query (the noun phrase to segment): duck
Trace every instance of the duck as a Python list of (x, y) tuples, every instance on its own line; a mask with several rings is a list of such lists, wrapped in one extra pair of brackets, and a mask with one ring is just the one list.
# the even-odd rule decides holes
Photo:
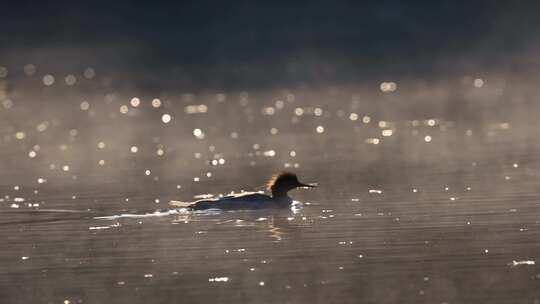
[(266, 184), (266, 189), (271, 195), (264, 194), (260, 192), (245, 192), (238, 194), (230, 195), (214, 199), (204, 199), (192, 202), (171, 201), (170, 205), (177, 207), (185, 208), (192, 211), (212, 209), (231, 210), (253, 209), (276, 208), (288, 208), (293, 204), (293, 200), (288, 195), (288, 191), (298, 188), (315, 188), (316, 184), (308, 184), (300, 182), (296, 174), (289, 172), (282, 172), (272, 176)]

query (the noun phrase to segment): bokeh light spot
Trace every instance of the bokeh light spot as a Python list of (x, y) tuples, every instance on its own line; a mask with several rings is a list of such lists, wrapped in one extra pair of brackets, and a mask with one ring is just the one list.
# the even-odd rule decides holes
[(153, 99), (151, 103), (152, 107), (157, 108), (159, 108), (161, 105), (162, 104), (160, 99), (154, 98), (156, 99)]
[(130, 102), (131, 106), (134, 107), (138, 107), (140, 104), (140, 99), (136, 97), (133, 97)]
[(55, 79), (53, 75), (48, 74), (44, 76), (43, 75), (42, 81), (44, 85), (49, 86), (53, 85), (55, 81)]
[(162, 122), (166, 124), (170, 122), (172, 119), (171, 115), (167, 114), (163, 114), (161, 120), (162, 118)]
[(95, 77), (96, 73), (94, 69), (90, 67), (89, 67), (85, 69), (83, 73), (84, 77), (88, 79), (91, 79)]

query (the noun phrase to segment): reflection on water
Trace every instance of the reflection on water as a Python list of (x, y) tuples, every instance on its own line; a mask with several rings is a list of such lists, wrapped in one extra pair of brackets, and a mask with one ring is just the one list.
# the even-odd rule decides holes
[[(510, 165), (495, 171), (479, 164), (472, 171), (470, 163), (465, 162), (445, 172), (435, 168), (409, 167), (405, 178), (397, 180), (374, 174), (369, 180), (378, 180), (379, 192), (370, 191), (369, 181), (361, 182), (352, 177), (348, 184), (332, 182), (328, 177), (351, 173), (350, 168), (332, 166), (317, 192), (295, 192), (312, 203), (297, 210), (218, 211), (190, 212), (177, 209), (127, 213), (89, 211), (85, 212), (4, 210), (2, 214), (4, 245), (1, 255), (3, 270), (2, 276), (3, 296), (11, 302), (47, 300), (53, 302), (98, 302), (109, 299), (115, 302), (222, 301), (316, 302), (344, 302), (369, 301), (386, 303), (419, 302), (453, 303), (494, 301), (504, 303), (513, 301), (511, 294), (520, 293), (520, 299), (531, 303), (540, 296), (536, 287), (540, 274), (536, 264), (540, 248), (536, 245), (540, 227), (538, 212), (540, 195), (535, 191), (536, 179), (527, 168), (534, 168), (535, 164)], [(112, 210), (125, 203), (123, 199), (107, 198)], [(380, 173), (390, 174), (390, 169), (381, 164)], [(235, 187), (232, 182), (222, 187)]]
[[(100, 87), (96, 70), (85, 71), (88, 77), (64, 77), (71, 90), (57, 84), (62, 78), (47, 75), (39, 81), (47, 88), (24, 91), (28, 83), (2, 85), (1, 133), (0, 223), (3, 245), (0, 254), (0, 298), (7, 303), (171, 303), (181, 302), (322, 303), (430, 303), (539, 302), (540, 218), (538, 124), (533, 106), (527, 111), (488, 108), (498, 97), (485, 81), (472, 80), (459, 88), (471, 101), (452, 104), (436, 99), (431, 106), (420, 96), (405, 105), (398, 103), (410, 96), (399, 91), (406, 86), (389, 81), (374, 87), (377, 92), (360, 96), (347, 90), (286, 90), (270, 93), (165, 94), (147, 97)], [(170, 200), (190, 201), (197, 197), (218, 197), (234, 191), (260, 190), (271, 173), (285, 169), (295, 171), (308, 182), (319, 182), (314, 191), (291, 191), (291, 196), (299, 201), (290, 209), (275, 210), (190, 212), (168, 206)], [(465, 117), (452, 117), (461, 111), (453, 107), (467, 108)], [(43, 103), (31, 102), (36, 95)]]

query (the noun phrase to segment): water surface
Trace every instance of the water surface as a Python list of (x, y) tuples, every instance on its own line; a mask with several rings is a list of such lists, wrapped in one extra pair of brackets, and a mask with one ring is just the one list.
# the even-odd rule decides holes
[[(383, 111), (357, 101), (327, 104), (285, 94), (264, 108), (241, 94), (237, 98), (169, 101), (156, 106), (153, 98), (142, 99), (141, 105), (126, 97), (84, 104), (81, 98), (64, 111), (43, 109), (26, 120), (4, 120), (0, 213), (0, 297), (4, 303), (237, 303), (538, 303), (540, 299), (539, 240), (540, 235), (539, 142), (535, 135), (539, 125), (532, 119), (501, 119), (503, 112), (486, 119), (472, 115), (475, 119), (431, 118), (418, 114)], [(303, 205), (298, 209), (190, 213), (167, 206), (170, 200), (194, 200), (196, 196), (246, 190), (261, 190), (269, 175), (280, 170), (294, 170), (304, 182), (317, 182), (321, 186), (312, 190), (294, 190), (290, 195)], [(28, 108), (3, 108), (16, 118)]]

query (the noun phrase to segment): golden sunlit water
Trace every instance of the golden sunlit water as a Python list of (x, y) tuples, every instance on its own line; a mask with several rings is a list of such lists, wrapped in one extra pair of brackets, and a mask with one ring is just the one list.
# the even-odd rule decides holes
[[(538, 303), (540, 299), (540, 244), (540, 153), (538, 106), (522, 94), (536, 90), (520, 83), (501, 83), (497, 77), (469, 76), (431, 84), (424, 81), (386, 81), (339, 86), (233, 91), (149, 91), (117, 85), (92, 67), (57, 75), (29, 62), (13, 70), (0, 66), (0, 224), (3, 243), (0, 252), (0, 298), (3, 303), (205, 303)], [(296, 172), (302, 181), (318, 183), (318, 189), (291, 191), (295, 204), (289, 209), (246, 211), (189, 211), (169, 206), (170, 201), (187, 201), (249, 191), (261, 191), (271, 174), (284, 170)]]

